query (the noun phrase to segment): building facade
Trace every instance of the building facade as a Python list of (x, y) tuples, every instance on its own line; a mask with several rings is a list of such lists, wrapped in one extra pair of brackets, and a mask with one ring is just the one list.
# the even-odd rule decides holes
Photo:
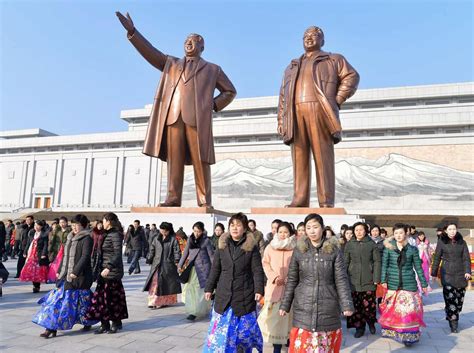
[[(462, 83), (359, 90), (342, 108), (340, 113), (343, 130), (343, 141), (336, 146), (336, 207), (344, 207), (349, 213), (364, 214), (417, 214), (472, 215), (474, 207), (474, 150), (474, 82)], [(128, 131), (108, 133), (61, 136), (39, 129), (0, 132), (0, 211), (7, 212), (31, 209), (76, 210), (128, 210), (132, 206), (153, 206), (166, 198), (166, 163), (146, 156), (141, 153), (151, 106), (147, 105), (143, 109), (123, 110), (120, 117), (128, 123)], [(213, 128), (217, 163), (212, 167), (213, 203), (215, 208), (229, 211), (240, 210), (247, 211), (252, 207), (280, 207), (290, 202), (292, 195), (293, 176), (290, 147), (283, 144), (276, 132), (277, 96), (235, 99), (224, 111), (214, 114)], [(192, 169), (186, 169), (183, 206), (196, 206)], [(312, 205), (317, 206), (315, 186), (313, 180)]]

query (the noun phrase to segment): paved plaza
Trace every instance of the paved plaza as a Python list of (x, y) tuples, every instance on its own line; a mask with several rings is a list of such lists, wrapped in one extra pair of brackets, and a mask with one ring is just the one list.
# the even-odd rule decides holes
[[(54, 285), (42, 285), (40, 294), (32, 294), (31, 283), (23, 283), (14, 278), (16, 266), (16, 260), (8, 260), (5, 264), (11, 275), (3, 290), (3, 298), (0, 298), (0, 352), (98, 352), (103, 353), (114, 352), (165, 352), (188, 353), (201, 352), (208, 326), (208, 319), (191, 323), (185, 320), (184, 304), (157, 310), (149, 310), (146, 305), (146, 293), (141, 291), (147, 275), (149, 266), (141, 260), (142, 270), (141, 274), (124, 277), (130, 319), (124, 321), (124, 329), (115, 335), (95, 335), (91, 332), (81, 332), (79, 324), (71, 331), (59, 332), (56, 338), (45, 339), (38, 336), (44, 330), (30, 321), (32, 317), (39, 307), (35, 302)], [(425, 319), (427, 326), (423, 332), (421, 341), (409, 349), (391, 340), (381, 338), (379, 332), (375, 335), (366, 334), (362, 339), (353, 338), (353, 330), (349, 333), (344, 329), (343, 346), (342, 352), (371, 352), (396, 352), (457, 353), (474, 351), (474, 291), (467, 291), (464, 309), (460, 319), (460, 334), (451, 334), (444, 316), (442, 292), (435, 284), (435, 289), (425, 300)], [(266, 346), (264, 352), (272, 352), (272, 346)]]

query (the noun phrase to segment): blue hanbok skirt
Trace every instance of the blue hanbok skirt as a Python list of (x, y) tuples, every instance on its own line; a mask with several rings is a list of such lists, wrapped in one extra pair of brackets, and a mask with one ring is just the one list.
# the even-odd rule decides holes
[(91, 304), (92, 293), (90, 289), (86, 290), (64, 290), (64, 281), (58, 287), (52, 290), (39, 300), (37, 304), (41, 304), (41, 308), (33, 318), (32, 322), (50, 330), (70, 330), (75, 324), (90, 325), (96, 324), (98, 321), (86, 320), (85, 316)]
[(239, 347), (246, 353), (251, 353), (254, 347), (259, 352), (263, 352), (263, 338), (257, 322), (257, 313), (253, 312), (239, 317), (235, 315), (230, 307), (221, 315), (212, 310), (212, 314), (207, 337), (203, 350), (204, 353), (218, 352), (227, 353), (235, 353)]

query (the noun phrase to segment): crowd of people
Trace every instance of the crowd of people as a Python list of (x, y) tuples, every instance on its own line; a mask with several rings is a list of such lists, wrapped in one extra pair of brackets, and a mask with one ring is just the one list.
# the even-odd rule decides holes
[(445, 317), (453, 333), (458, 332), (458, 323), (468, 282), (471, 278), (471, 264), (468, 248), (455, 223), (449, 223), (439, 231), (436, 247), (432, 247), (425, 234), (414, 227), (399, 223), (394, 225), (390, 237), (385, 229), (362, 222), (342, 226), (339, 234), (335, 233), (318, 214), (310, 214), (298, 225), (277, 219), (272, 222), (270, 233), (264, 234), (258, 229), (256, 222), (240, 212), (230, 217), (226, 230), (224, 224), (218, 222), (210, 235), (202, 222), (195, 222), (188, 237), (181, 227), (175, 232), (173, 224), (166, 222), (142, 226), (137, 219), (125, 231), (115, 213), (107, 213), (99, 220), (92, 222), (84, 215), (78, 214), (69, 221), (63, 216), (50, 225), (29, 215), (22, 223), (0, 222), (0, 256), (3, 261), (17, 258), (17, 279), (33, 283), (33, 292), (39, 292), (41, 283), (56, 283), (56, 287), (39, 300), (40, 308), (32, 320), (46, 330), (40, 335), (45, 338), (55, 337), (58, 330), (68, 330), (79, 323), (86, 332), (100, 322), (95, 334), (114, 333), (122, 329), (122, 320), (129, 318), (126, 295), (122, 280), (125, 271), (123, 257), (127, 258), (129, 275), (141, 273), (139, 258), (144, 257), (151, 268), (142, 290), (147, 291), (147, 306), (152, 310), (176, 304), (180, 293), (189, 322), (211, 316), (203, 352), (249, 352), (254, 348), (262, 353), (264, 342), (272, 344), (275, 352), (280, 352), (285, 345), (292, 352), (339, 352), (342, 342), (342, 320), (346, 322), (348, 330), (354, 328), (354, 338), (364, 337), (367, 326), (370, 334), (376, 334), (378, 323), (382, 337), (392, 338), (409, 346), (419, 341), (423, 325), (423, 295), (429, 294), (431, 277), (440, 279), (445, 303)]

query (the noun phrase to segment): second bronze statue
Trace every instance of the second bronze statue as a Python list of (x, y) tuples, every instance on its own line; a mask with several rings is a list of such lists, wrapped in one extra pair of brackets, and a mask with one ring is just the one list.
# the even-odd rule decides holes
[[(201, 58), (204, 47), (204, 39), (199, 34), (190, 34), (186, 39), (184, 45), (185, 58), (179, 58), (166, 55), (154, 47), (137, 31), (129, 14), (123, 15), (117, 11), (117, 16), (127, 32), (128, 39), (143, 57), (152, 65), (163, 73), (155, 97), (151, 113), (144, 145), (143, 153), (167, 162), (167, 182), (168, 190), (166, 200), (159, 206), (172, 207), (181, 207), (185, 165), (193, 165), (198, 207), (212, 207), (211, 178), (210, 166), (215, 163), (215, 157), (212, 127), (212, 110), (218, 112), (227, 106), (236, 97), (236, 89), (220, 67)], [(217, 97), (213, 97), (216, 87), (220, 93)]]

